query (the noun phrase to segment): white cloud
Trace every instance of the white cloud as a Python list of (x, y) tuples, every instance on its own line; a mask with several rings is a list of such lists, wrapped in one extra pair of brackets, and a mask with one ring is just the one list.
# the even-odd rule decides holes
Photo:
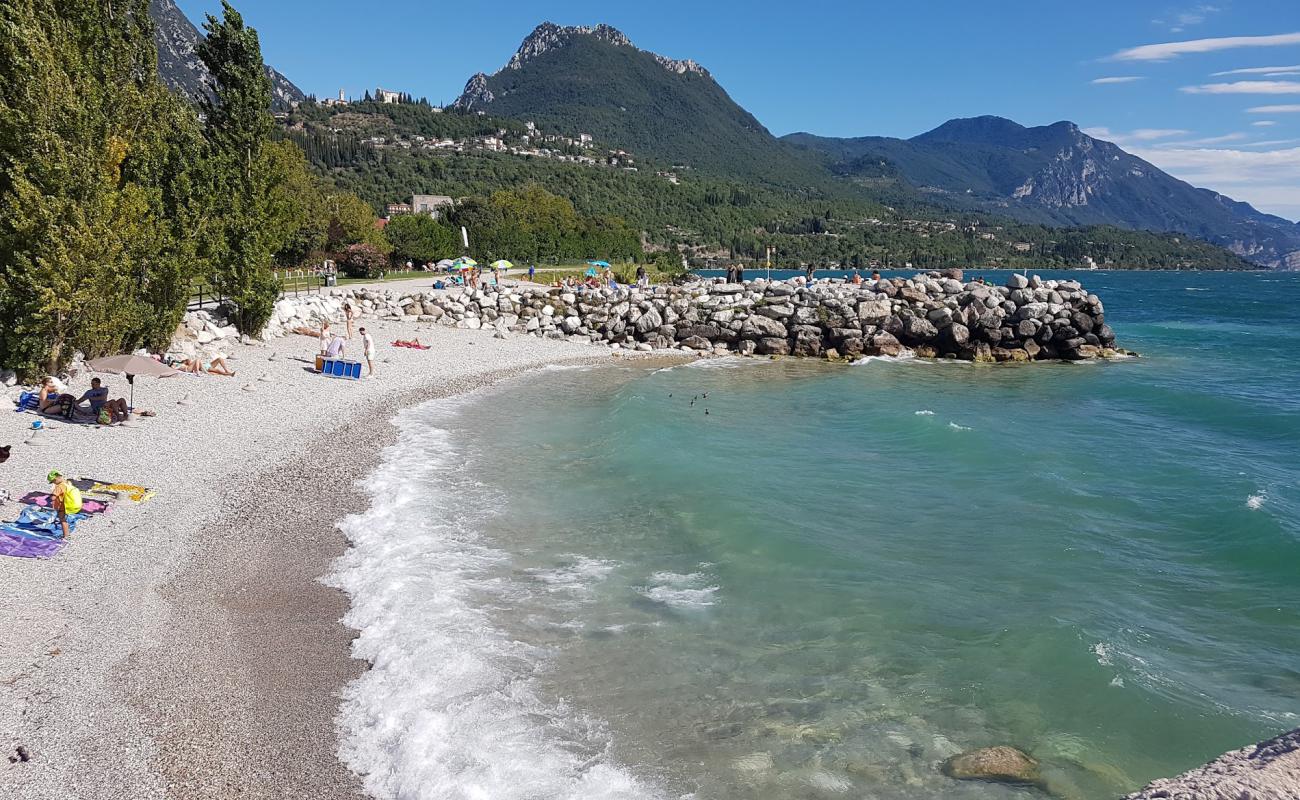
[(1153, 44), (1136, 47), (1120, 51), (1111, 56), (1111, 60), (1130, 61), (1165, 61), (1182, 55), (1240, 48), (1280, 46), (1300, 44), (1300, 32), (1262, 36), (1246, 36), (1211, 38), (1186, 41)]
[(1177, 148), (1200, 147), (1237, 141), (1247, 138), (1247, 134), (1239, 132), (1235, 132), (1229, 134), (1192, 140), (1173, 142), (1163, 142), (1156, 145), (1156, 147), (1167, 148)]
[(1248, 147), (1273, 147), (1286, 144), (1290, 144), (1300, 142), (1300, 139), (1292, 138), (1291, 139), (1269, 140), (1265, 140), (1247, 143), (1242, 145)]
[(1300, 218), (1300, 147), (1260, 151), (1197, 147), (1178, 149), (1145, 149), (1135, 148), (1131, 152), (1183, 180), (1250, 203), (1261, 210), (1294, 220)]
[(1300, 65), (1292, 65), (1290, 66), (1282, 66), (1260, 67), (1246, 68), (1223, 71), (1212, 73), (1212, 77), (1219, 77), (1235, 75), (1267, 74), (1276, 73), (1288, 73), (1292, 71), (1300, 71)]
[(1106, 140), (1121, 145), (1134, 142), (1149, 142), (1166, 138), (1189, 135), (1191, 131), (1180, 129), (1166, 129), (1142, 128), (1127, 132), (1112, 131), (1106, 127), (1094, 127), (1084, 129), (1083, 132), (1095, 138)]
[(1111, 77), (1104, 77), (1095, 79), (1090, 82), (1095, 85), (1122, 84), (1143, 80), (1142, 76), (1115, 76)]
[(1300, 94), (1300, 82), (1290, 81), (1236, 81), (1238, 82), (1210, 84), (1182, 87), (1181, 91), (1192, 94)]
[(1278, 122), (1271, 120), (1262, 120), (1251, 123), (1253, 127), (1266, 127), (1275, 126)]
[(1152, 19), (1153, 25), (1168, 26), (1171, 32), (1180, 32), (1186, 27), (1201, 24), (1211, 14), (1221, 11), (1218, 7), (1203, 4), (1191, 8), (1185, 11), (1173, 13), (1169, 19)]
[(1248, 113), (1266, 114), (1283, 113), (1300, 113), (1300, 104), (1288, 104), (1286, 105), (1267, 105), (1254, 107), (1247, 109)]

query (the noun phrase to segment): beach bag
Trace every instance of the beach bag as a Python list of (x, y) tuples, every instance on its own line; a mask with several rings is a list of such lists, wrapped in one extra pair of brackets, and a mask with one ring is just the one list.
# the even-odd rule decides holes
[(64, 508), (65, 514), (70, 515), (76, 514), (80, 512), (83, 504), (81, 491), (70, 483), (66, 483), (63, 495)]
[(111, 415), (106, 407), (101, 407), (97, 416), (97, 423), (100, 425), (107, 425), (111, 424), (112, 419)]

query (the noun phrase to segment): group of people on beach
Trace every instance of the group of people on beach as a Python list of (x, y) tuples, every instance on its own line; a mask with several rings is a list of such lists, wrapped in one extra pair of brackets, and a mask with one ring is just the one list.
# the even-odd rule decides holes
[[(346, 336), (331, 332), (329, 320), (324, 321), (318, 335), (319, 353), (326, 358), (344, 358), (347, 342), (354, 338), (353, 324), (357, 314), (350, 302), (345, 302), (343, 308)], [(361, 337), (362, 352), (370, 376), (374, 375), (375, 344), (373, 338), (367, 331), (366, 326), (359, 326), (356, 331)]]
[(73, 419), (78, 415), (87, 415), (98, 424), (109, 425), (129, 420), (130, 411), (127, 401), (123, 398), (110, 399), (108, 389), (98, 377), (92, 378), (91, 387), (79, 397), (67, 392), (55, 376), (47, 376), (42, 381), (38, 395), (36, 409), (39, 413)]

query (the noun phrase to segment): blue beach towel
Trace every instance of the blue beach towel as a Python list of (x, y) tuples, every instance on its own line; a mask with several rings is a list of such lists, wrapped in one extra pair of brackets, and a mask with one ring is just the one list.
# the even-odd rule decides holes
[(39, 392), (23, 392), (19, 397), (15, 412), (21, 412), (37, 409), (39, 404)]

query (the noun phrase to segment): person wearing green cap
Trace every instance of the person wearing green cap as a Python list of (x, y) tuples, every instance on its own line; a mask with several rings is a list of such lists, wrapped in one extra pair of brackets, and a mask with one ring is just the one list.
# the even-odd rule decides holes
[(69, 537), (69, 529), (67, 518), (68, 513), (74, 514), (80, 511), (82, 505), (80, 491), (74, 487), (58, 470), (51, 470), (47, 476), (47, 481), (52, 484), (51, 495), (51, 509), (55, 511), (62, 528), (62, 535), (65, 540)]

